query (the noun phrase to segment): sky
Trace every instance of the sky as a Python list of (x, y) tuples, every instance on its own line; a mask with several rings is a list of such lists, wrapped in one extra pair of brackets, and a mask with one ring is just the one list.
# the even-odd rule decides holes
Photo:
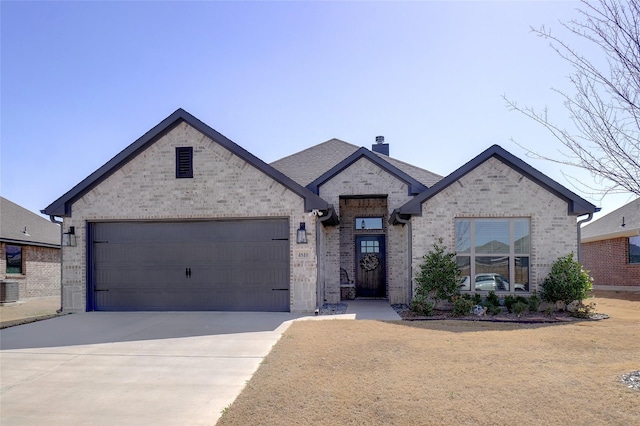
[[(569, 117), (554, 89), (569, 90), (569, 66), (530, 28), (544, 25), (557, 34), (564, 35), (560, 22), (579, 17), (577, 1), (435, 2), (249, 1), (134, 1), (0, 1), (0, 192), (3, 197), (38, 213), (180, 107), (184, 109), (268, 163), (333, 138), (370, 148), (379, 134), (385, 137), (391, 156), (445, 176), (495, 143), (603, 209), (597, 218), (635, 199), (631, 194), (595, 196), (574, 185), (566, 176), (593, 186), (597, 185), (587, 172), (528, 157), (525, 147), (558, 159), (561, 146), (543, 127), (517, 112), (509, 110), (503, 97), (540, 109), (548, 107), (551, 118), (565, 128), (573, 128)], [(599, 62), (600, 51), (567, 35), (568, 40)]]

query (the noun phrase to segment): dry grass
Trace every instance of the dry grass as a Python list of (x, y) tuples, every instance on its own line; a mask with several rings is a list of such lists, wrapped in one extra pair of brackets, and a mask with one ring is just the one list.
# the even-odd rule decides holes
[(218, 425), (477, 425), (532, 424), (580, 425), (585, 424), (627, 425), (640, 424), (640, 392), (628, 389), (620, 380), (621, 375), (640, 368), (640, 295), (601, 294), (595, 294), (599, 312), (608, 313), (612, 318), (601, 321), (584, 321), (549, 325), (511, 324), (454, 321), (394, 322), (334, 320), (296, 322), (290, 327), (237, 399), (221, 418)]

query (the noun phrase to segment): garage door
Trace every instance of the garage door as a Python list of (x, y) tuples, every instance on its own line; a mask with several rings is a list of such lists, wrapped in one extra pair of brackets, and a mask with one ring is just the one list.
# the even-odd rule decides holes
[(126, 222), (90, 224), (90, 240), (89, 309), (105, 311), (206, 310), (289, 311), (289, 219), (241, 220), (184, 222)]

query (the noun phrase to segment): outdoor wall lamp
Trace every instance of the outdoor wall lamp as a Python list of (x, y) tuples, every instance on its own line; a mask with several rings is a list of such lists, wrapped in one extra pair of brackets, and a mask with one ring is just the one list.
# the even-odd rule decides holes
[(62, 241), (64, 246), (71, 246), (76, 247), (77, 243), (75, 232), (75, 228), (74, 226), (70, 226), (68, 231), (64, 233), (63, 234), (63, 241)]
[(306, 230), (306, 225), (303, 221), (302, 223), (301, 221), (299, 229), (297, 231), (296, 238), (296, 242), (299, 244), (303, 244), (307, 243)]

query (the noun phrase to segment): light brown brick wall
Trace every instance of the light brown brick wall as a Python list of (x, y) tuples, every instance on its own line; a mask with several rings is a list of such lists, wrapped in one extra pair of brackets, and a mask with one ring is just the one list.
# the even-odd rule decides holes
[[(64, 247), (63, 274), (63, 304), (66, 311), (86, 311), (86, 289), (87, 285), (85, 253), (87, 223), (94, 221), (131, 220), (185, 220), (194, 219), (287, 217), (290, 222), (291, 257), (290, 284), (291, 310), (295, 312), (313, 311), (316, 306), (316, 271), (315, 218), (304, 213), (304, 200), (300, 197), (188, 125), (183, 122), (75, 202), (72, 207), (72, 217), (64, 220), (64, 230), (71, 226), (76, 226), (77, 247)], [(193, 160), (194, 174), (193, 179), (175, 179), (175, 147), (192, 146), (194, 150)], [(305, 222), (308, 230), (308, 244), (295, 244), (295, 234), (300, 222)]]
[(640, 264), (629, 264), (628, 237), (616, 238), (586, 243), (582, 243), (582, 263), (584, 268), (589, 271), (595, 285), (620, 286), (640, 286)]
[(460, 217), (479, 218), (504, 217), (529, 217), (531, 221), (530, 281), (532, 290), (536, 290), (550, 270), (552, 263), (559, 257), (572, 252), (576, 255), (577, 243), (576, 217), (568, 215), (568, 206), (566, 202), (493, 157), (487, 161), (424, 203), (422, 207), (422, 216), (414, 216), (412, 220), (413, 238), (412, 265), (414, 277), (417, 273), (423, 257), (441, 237), (450, 251), (455, 251), (455, 219)]
[(0, 268), (2, 280), (19, 283), (19, 295), (20, 299), (35, 297), (57, 296), (60, 295), (60, 249), (47, 247), (33, 246), (22, 246), (23, 264), (23, 274), (6, 274), (6, 243), (0, 243)]

